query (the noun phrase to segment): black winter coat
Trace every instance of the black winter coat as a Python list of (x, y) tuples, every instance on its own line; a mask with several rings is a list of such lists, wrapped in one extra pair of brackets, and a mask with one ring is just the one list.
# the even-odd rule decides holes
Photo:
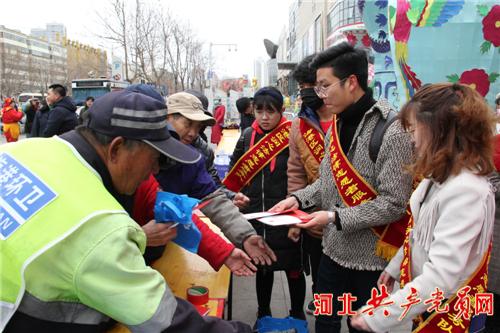
[(36, 113), (34, 119), (31, 130), (31, 137), (42, 137), (43, 132), (47, 125), (48, 115), (49, 111), (50, 111), (49, 107), (45, 105), (40, 108)]
[(42, 130), (42, 137), (50, 137), (54, 135), (59, 135), (74, 129), (78, 124), (78, 119), (76, 113), (76, 106), (71, 98), (67, 96), (65, 96), (53, 106), (49, 112), (48, 117), (46, 128)]
[[(250, 199), (249, 206), (241, 210), (243, 214), (265, 211), (267, 211), (280, 201), (286, 198), (287, 192), (287, 163), (289, 155), (289, 151), (287, 147), (277, 156), (275, 166), (273, 171), (271, 171), (271, 161), (240, 191)], [(300, 240), (297, 244), (288, 238), (288, 226), (273, 227), (262, 223), (258, 221), (250, 221), (258, 234), (264, 237), (277, 256), (278, 260), (269, 268), (272, 270), (295, 270), (302, 269)], [(244, 153), (250, 149), (251, 138), (254, 128), (249, 126), (242, 134), (236, 145), (230, 164), (231, 169)], [(265, 133), (259, 134), (257, 131), (254, 144), (262, 139)]]

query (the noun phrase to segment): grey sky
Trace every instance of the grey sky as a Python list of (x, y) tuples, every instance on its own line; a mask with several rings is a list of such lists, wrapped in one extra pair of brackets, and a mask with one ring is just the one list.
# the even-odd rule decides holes
[[(234, 43), (238, 44), (237, 51), (228, 52), (227, 47), (213, 46), (212, 53), (216, 61), (216, 69), (219, 73), (234, 76), (239, 76), (243, 74), (253, 75), (253, 60), (258, 57), (268, 58), (263, 43), (263, 39), (267, 38), (277, 43), (282, 29), (288, 21), (288, 8), (291, 0), (151, 0), (153, 4), (157, 2), (168, 8), (177, 17), (190, 23), (191, 28), (197, 32), (200, 39), (206, 42), (208, 48), (208, 43)], [(44, 29), (45, 23), (56, 22), (66, 25), (69, 39), (75, 39), (91, 45), (112, 49), (110, 45), (95, 37), (94, 33), (101, 29), (95, 16), (96, 9), (101, 11), (109, 0), (46, 0), (42, 1), (32, 0), (11, 0), (7, 6), (11, 15), (2, 15), (0, 22), (8, 28), (19, 30), (25, 33), (29, 33), (31, 28), (39, 27)]]

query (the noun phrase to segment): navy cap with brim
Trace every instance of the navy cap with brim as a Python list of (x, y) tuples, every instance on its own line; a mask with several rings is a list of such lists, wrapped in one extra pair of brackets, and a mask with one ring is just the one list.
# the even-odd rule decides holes
[(201, 156), (196, 150), (180, 142), (171, 136), (170, 138), (162, 141), (157, 141), (141, 140), (148, 144), (157, 150), (164, 155), (181, 163), (188, 164), (196, 163), (200, 160)]
[(198, 152), (173, 138), (167, 128), (167, 110), (165, 104), (151, 97), (140, 93), (127, 91), (110, 92), (102, 97), (96, 99), (94, 103), (89, 110), (89, 118), (86, 126), (99, 133), (112, 137), (116, 137), (121, 136), (128, 139), (139, 140), (148, 144), (164, 155), (179, 162), (188, 164), (195, 163), (200, 160), (201, 156)]

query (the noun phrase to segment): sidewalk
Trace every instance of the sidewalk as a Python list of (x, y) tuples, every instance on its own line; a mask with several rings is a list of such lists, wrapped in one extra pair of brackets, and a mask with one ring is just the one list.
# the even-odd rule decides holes
[[(257, 302), (255, 290), (255, 277), (233, 277), (233, 320), (241, 321), (253, 326), (256, 320), (257, 306)], [(275, 272), (273, 289), (271, 301), (271, 309), (274, 317), (283, 318), (289, 315), (290, 301), (285, 272)], [(306, 275), (306, 296), (305, 305), (312, 299), (311, 284), (311, 277)], [(314, 333), (314, 316), (306, 314), (310, 333)], [(411, 332), (411, 327), (405, 328), (404, 327), (397, 330), (394, 330), (389, 333), (407, 333)], [(347, 324), (344, 319), (341, 333), (348, 333)]]

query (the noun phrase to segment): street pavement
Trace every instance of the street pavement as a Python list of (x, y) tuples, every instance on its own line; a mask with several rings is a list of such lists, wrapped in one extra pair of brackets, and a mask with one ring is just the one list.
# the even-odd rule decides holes
[[(257, 308), (257, 301), (255, 287), (255, 277), (233, 277), (233, 320), (241, 321), (253, 326), (256, 320)], [(274, 273), (274, 282), (271, 300), (271, 310), (274, 318), (284, 318), (288, 316), (291, 305), (290, 300), (286, 275), (283, 271)], [(304, 307), (312, 299), (311, 282), (311, 277), (306, 275), (306, 297)], [(309, 333), (314, 333), (314, 316), (306, 314), (308, 325)], [(403, 327), (391, 331), (388, 333), (411, 333), (411, 326)], [(342, 328), (341, 333), (349, 333), (345, 318), (342, 323)]]

